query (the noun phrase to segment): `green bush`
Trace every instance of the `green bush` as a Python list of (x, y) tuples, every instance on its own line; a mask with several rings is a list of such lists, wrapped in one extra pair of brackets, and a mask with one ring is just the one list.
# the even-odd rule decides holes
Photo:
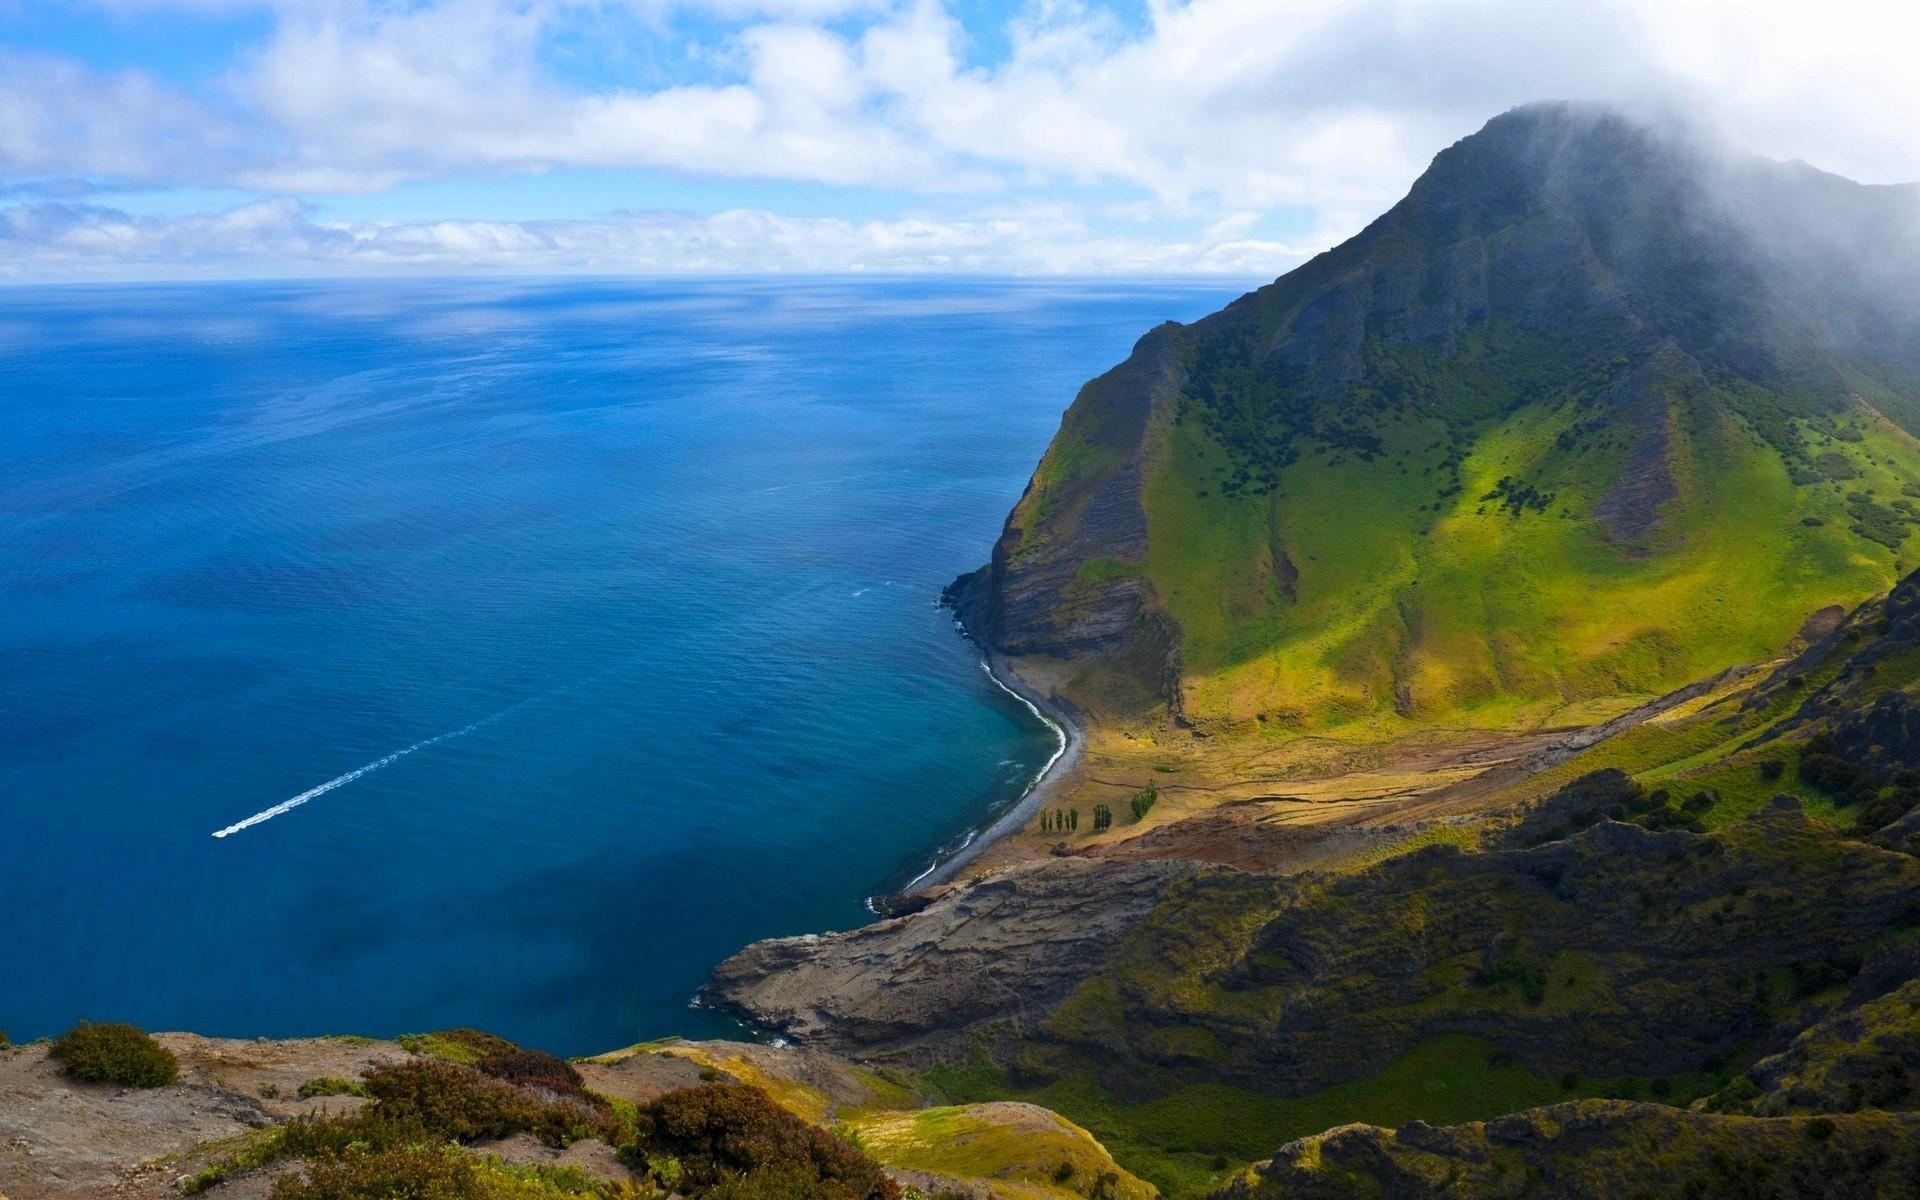
[(584, 1079), (571, 1063), (545, 1051), (519, 1050), (510, 1053), (490, 1055), (479, 1060), (475, 1065), (484, 1074), (519, 1086), (539, 1088), (561, 1096), (569, 1096), (583, 1100), (590, 1100)]
[(612, 1140), (611, 1113), (603, 1103), (542, 1097), (460, 1066), (427, 1060), (373, 1067), (366, 1075), (365, 1086), (375, 1103), (364, 1119), (392, 1124), (417, 1125), (439, 1140), (464, 1142), (527, 1133), (550, 1145), (562, 1146), (585, 1137), (605, 1136)]
[(64, 1074), (76, 1079), (116, 1083), (129, 1086), (148, 1088), (167, 1086), (177, 1082), (179, 1073), (177, 1058), (145, 1032), (130, 1024), (118, 1023), (95, 1024), (83, 1022), (65, 1033), (54, 1044), (50, 1054), (63, 1063)]
[(896, 1200), (901, 1192), (880, 1166), (854, 1146), (786, 1111), (755, 1087), (709, 1084), (669, 1092), (638, 1110), (636, 1144), (625, 1153), (629, 1162), (670, 1157), (680, 1162), (684, 1192), (717, 1200)]
[(369, 1097), (370, 1093), (364, 1084), (357, 1081), (336, 1077), (318, 1077), (303, 1083), (298, 1090), (299, 1099), (308, 1099), (324, 1096), (349, 1095), (361, 1097)]
[(242, 1173), (292, 1158), (315, 1164), (304, 1177), (289, 1176), (276, 1186), (273, 1200), (463, 1200), (470, 1195), (496, 1200), (577, 1193), (559, 1168), (508, 1168), (488, 1161), (449, 1159), (450, 1145), (526, 1133), (553, 1147), (591, 1136), (620, 1145), (633, 1119), (620, 1119), (607, 1102), (554, 1096), (484, 1076), (472, 1069), (425, 1058), (369, 1069), (363, 1083), (327, 1078), (309, 1081), (302, 1094), (359, 1094), (374, 1101), (352, 1115), (302, 1117), (251, 1139), (189, 1181), (183, 1190), (192, 1195)]
[(412, 1147), (372, 1148), (348, 1147), (337, 1156), (315, 1160), (302, 1176), (290, 1174), (277, 1179), (271, 1193), (272, 1200), (488, 1200), (487, 1192), (469, 1160), (440, 1148)]
[(457, 1028), (432, 1033), (403, 1035), (396, 1039), (399, 1045), (411, 1053), (465, 1066), (473, 1066), (485, 1057), (512, 1054), (520, 1049), (516, 1044), (492, 1034), (469, 1028)]

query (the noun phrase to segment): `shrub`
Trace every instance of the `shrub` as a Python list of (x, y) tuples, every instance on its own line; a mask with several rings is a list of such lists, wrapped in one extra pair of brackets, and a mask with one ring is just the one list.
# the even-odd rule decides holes
[(1876, 790), (1872, 776), (1853, 763), (1830, 753), (1810, 752), (1803, 755), (1798, 766), (1798, 775), (1802, 781), (1840, 798), (1845, 802), (1856, 802), (1870, 797)]
[(1695, 793), (1686, 800), (1682, 807), (1686, 813), (1700, 813), (1712, 808), (1718, 801), (1719, 797), (1717, 792), (1712, 789), (1704, 789)]
[(1520, 948), (1508, 947), (1481, 967), (1472, 979), (1475, 984), (1496, 991), (1505, 991), (1509, 985), (1517, 984), (1525, 1002), (1535, 1008), (1544, 1002), (1547, 982), (1543, 968)]
[(336, 1077), (318, 1077), (303, 1083), (298, 1090), (298, 1095), (302, 1100), (325, 1096), (349, 1095), (367, 1098), (370, 1094), (365, 1084), (357, 1081)]
[(418, 1060), (375, 1067), (366, 1074), (365, 1088), (376, 1102), (366, 1118), (391, 1124), (417, 1125), (437, 1139), (463, 1142), (527, 1133), (550, 1145), (563, 1145), (585, 1137), (610, 1136), (610, 1115), (604, 1107), (575, 1100), (545, 1098), (452, 1064)]
[[(333, 1090), (337, 1084), (374, 1100), (354, 1115), (302, 1117), (258, 1136), (195, 1176), (184, 1189), (192, 1195), (238, 1174), (291, 1158), (315, 1162), (305, 1179), (290, 1177), (274, 1200), (331, 1200), (365, 1196), (387, 1200), (462, 1200), (470, 1194), (500, 1200), (507, 1196), (571, 1194), (551, 1168), (541, 1168), (540, 1192), (506, 1184), (501, 1176), (523, 1170), (481, 1162), (469, 1169), (421, 1159), (421, 1148), (528, 1133), (548, 1145), (562, 1146), (590, 1135), (618, 1144), (621, 1125), (608, 1105), (529, 1091), (482, 1075), (471, 1069), (427, 1059), (372, 1068), (363, 1084), (326, 1078), (311, 1081), (302, 1094), (344, 1094)], [(421, 1182), (400, 1191), (379, 1191), (391, 1179), (411, 1179), (405, 1172), (418, 1168)], [(475, 1191), (462, 1191), (467, 1174), (476, 1174)]]
[(399, 1045), (411, 1053), (465, 1066), (474, 1066), (484, 1057), (510, 1054), (520, 1050), (517, 1045), (503, 1038), (471, 1028), (457, 1028), (433, 1033), (403, 1035), (396, 1039)]
[(479, 1060), (475, 1067), (484, 1074), (520, 1086), (538, 1088), (562, 1096), (569, 1096), (584, 1100), (589, 1098), (584, 1079), (572, 1064), (548, 1052), (535, 1050), (519, 1050), (510, 1053), (490, 1055)]
[(276, 1181), (271, 1193), (272, 1200), (482, 1200), (489, 1198), (470, 1161), (439, 1148), (399, 1147), (380, 1149), (349, 1147), (337, 1156), (319, 1159), (310, 1165), (303, 1176), (287, 1175)]
[(1873, 833), (1900, 819), (1920, 801), (1920, 789), (1896, 787), (1868, 802), (1855, 816), (1854, 831), (1860, 834)]
[(1785, 765), (1782, 761), (1774, 759), (1762, 760), (1758, 765), (1758, 774), (1763, 781), (1772, 782), (1779, 780), (1784, 774)]
[(178, 1062), (174, 1055), (143, 1031), (129, 1024), (117, 1023), (94, 1024), (83, 1022), (61, 1036), (53, 1045), (52, 1056), (62, 1062), (65, 1074), (75, 1079), (116, 1083), (129, 1086), (150, 1088), (170, 1085), (178, 1081)]
[(677, 1159), (692, 1193), (731, 1200), (899, 1200), (899, 1188), (858, 1148), (782, 1109), (757, 1088), (726, 1085), (702, 1085), (670, 1092), (638, 1110), (636, 1144), (627, 1154), (629, 1161), (652, 1156)]
[(8, 1049), (12, 1047), (12, 1043), (8, 1035), (4, 1030), (0, 1030), (0, 1050)]

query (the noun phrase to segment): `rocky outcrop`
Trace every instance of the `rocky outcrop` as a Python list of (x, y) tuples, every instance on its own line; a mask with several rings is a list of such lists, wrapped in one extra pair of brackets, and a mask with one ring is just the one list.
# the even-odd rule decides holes
[(355, 1078), (373, 1064), (404, 1060), (408, 1055), (391, 1043), (359, 1039), (312, 1038), (280, 1041), (206, 1038), (185, 1034), (161, 1034), (159, 1040), (180, 1059), (182, 1081), (174, 1086), (146, 1090), (65, 1078), (45, 1043), (0, 1049), (0, 1195), (13, 1200), (102, 1200), (109, 1197), (151, 1197), (171, 1193), (175, 1179), (192, 1173), (195, 1148), (229, 1139), (290, 1119), (356, 1107), (362, 1102), (351, 1096), (300, 1097), (301, 1084), (320, 1076)]
[(1679, 493), (1670, 456), (1672, 423), (1678, 396), (1702, 390), (1706, 384), (1696, 364), (1670, 341), (1627, 378), (1605, 402), (1620, 413), (1622, 426), (1632, 432), (1633, 447), (1621, 476), (1594, 506), (1592, 514), (1611, 538), (1622, 543), (1639, 543), (1655, 532), (1662, 508)]
[(759, 1024), (828, 1048), (875, 1060), (924, 1062), (966, 1057), (978, 1038), (1031, 1037), (1068, 992), (1107, 963), (1174, 881), (1194, 873), (1190, 864), (1159, 862), (1113, 864), (1071, 859), (1029, 864), (947, 892), (919, 912), (844, 933), (772, 940), (751, 945), (716, 968), (707, 995)]

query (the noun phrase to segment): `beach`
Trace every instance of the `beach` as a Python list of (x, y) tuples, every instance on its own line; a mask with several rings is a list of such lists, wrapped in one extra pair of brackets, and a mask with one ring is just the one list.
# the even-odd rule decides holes
[(1017, 802), (958, 848), (901, 889), (901, 895), (953, 882), (987, 847), (1024, 827), (1078, 764), (1084, 745), (1084, 734), (1070, 706), (1055, 698), (1044, 694), (1019, 677), (1003, 654), (990, 653), (983, 665), (997, 685), (1023, 703), (1055, 732), (1061, 745)]

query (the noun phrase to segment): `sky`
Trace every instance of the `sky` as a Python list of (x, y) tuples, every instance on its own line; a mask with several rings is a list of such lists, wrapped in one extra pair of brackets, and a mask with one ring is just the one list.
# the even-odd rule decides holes
[(1879, 183), (1920, 180), (1920, 5), (1836, 0), (975, 0), (0, 0), (0, 282), (381, 274), (955, 273), (1275, 276), (1353, 233), (1399, 198), (1437, 152), (1513, 105), (1563, 97), (1676, 113), (1741, 149)]

